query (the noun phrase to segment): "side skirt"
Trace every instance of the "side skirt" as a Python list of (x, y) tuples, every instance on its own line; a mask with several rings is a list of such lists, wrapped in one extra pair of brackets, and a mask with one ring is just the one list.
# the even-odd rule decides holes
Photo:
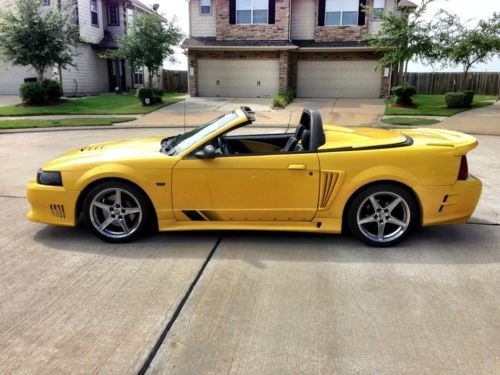
[(296, 222), (278, 221), (266, 222), (260, 221), (256, 222), (248, 221), (188, 221), (162, 220), (159, 221), (159, 231), (181, 231), (204, 230), (252, 230), (275, 231), (317, 232), (320, 233), (341, 233), (342, 220), (338, 219), (318, 219), (311, 222)]

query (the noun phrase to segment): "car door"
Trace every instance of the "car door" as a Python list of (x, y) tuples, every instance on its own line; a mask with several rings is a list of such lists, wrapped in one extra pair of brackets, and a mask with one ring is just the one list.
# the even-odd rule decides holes
[(179, 161), (173, 169), (172, 182), (173, 188), (172, 193), (173, 209), (177, 220), (243, 221), (311, 221), (317, 211), (319, 188), (319, 161), (316, 153), (277, 153), (264, 155), (236, 155), (220, 156), (213, 159), (200, 159), (189, 156)]

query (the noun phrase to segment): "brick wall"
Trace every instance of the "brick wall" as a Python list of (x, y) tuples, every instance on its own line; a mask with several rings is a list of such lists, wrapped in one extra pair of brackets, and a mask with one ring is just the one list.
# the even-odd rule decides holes
[(257, 25), (233, 25), (229, 23), (229, 1), (225, 0), (215, 0), (216, 22), (216, 36), (218, 40), (240, 40), (244, 39), (249, 40), (289, 40), (289, 0), (276, 0), (275, 19), (275, 24)]

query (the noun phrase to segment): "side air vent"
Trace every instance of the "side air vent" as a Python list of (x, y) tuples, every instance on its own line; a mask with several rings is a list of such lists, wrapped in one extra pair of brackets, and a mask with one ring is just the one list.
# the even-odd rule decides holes
[(320, 208), (324, 208), (327, 207), (332, 195), (335, 186), (338, 179), (338, 174), (331, 172), (322, 172), (322, 184), (321, 188), (322, 188), (320, 196)]
[(98, 144), (96, 145), (89, 145), (84, 147), (80, 149), (81, 152), (90, 151), (96, 151), (104, 149), (104, 146)]
[(52, 204), (49, 206), (53, 216), (60, 218), (65, 218), (65, 213), (64, 206), (62, 205), (56, 204)]

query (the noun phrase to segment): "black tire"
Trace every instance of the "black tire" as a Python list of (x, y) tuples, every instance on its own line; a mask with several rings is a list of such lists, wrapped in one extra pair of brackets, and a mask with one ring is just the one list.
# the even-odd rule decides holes
[[(151, 208), (148, 200), (142, 190), (130, 183), (118, 181), (105, 181), (94, 186), (85, 197), (83, 204), (83, 212), (85, 223), (89, 230), (102, 240), (113, 243), (124, 243), (133, 241), (147, 233), (151, 228)], [(118, 196), (120, 197), (117, 203)]]
[(371, 246), (378, 247), (387, 247), (395, 245), (404, 240), (418, 224), (419, 220), (419, 206), (414, 197), (409, 191), (402, 187), (394, 184), (386, 183), (382, 183), (370, 186), (356, 194), (349, 206), (347, 214), (347, 223), (350, 231), (357, 238)]

